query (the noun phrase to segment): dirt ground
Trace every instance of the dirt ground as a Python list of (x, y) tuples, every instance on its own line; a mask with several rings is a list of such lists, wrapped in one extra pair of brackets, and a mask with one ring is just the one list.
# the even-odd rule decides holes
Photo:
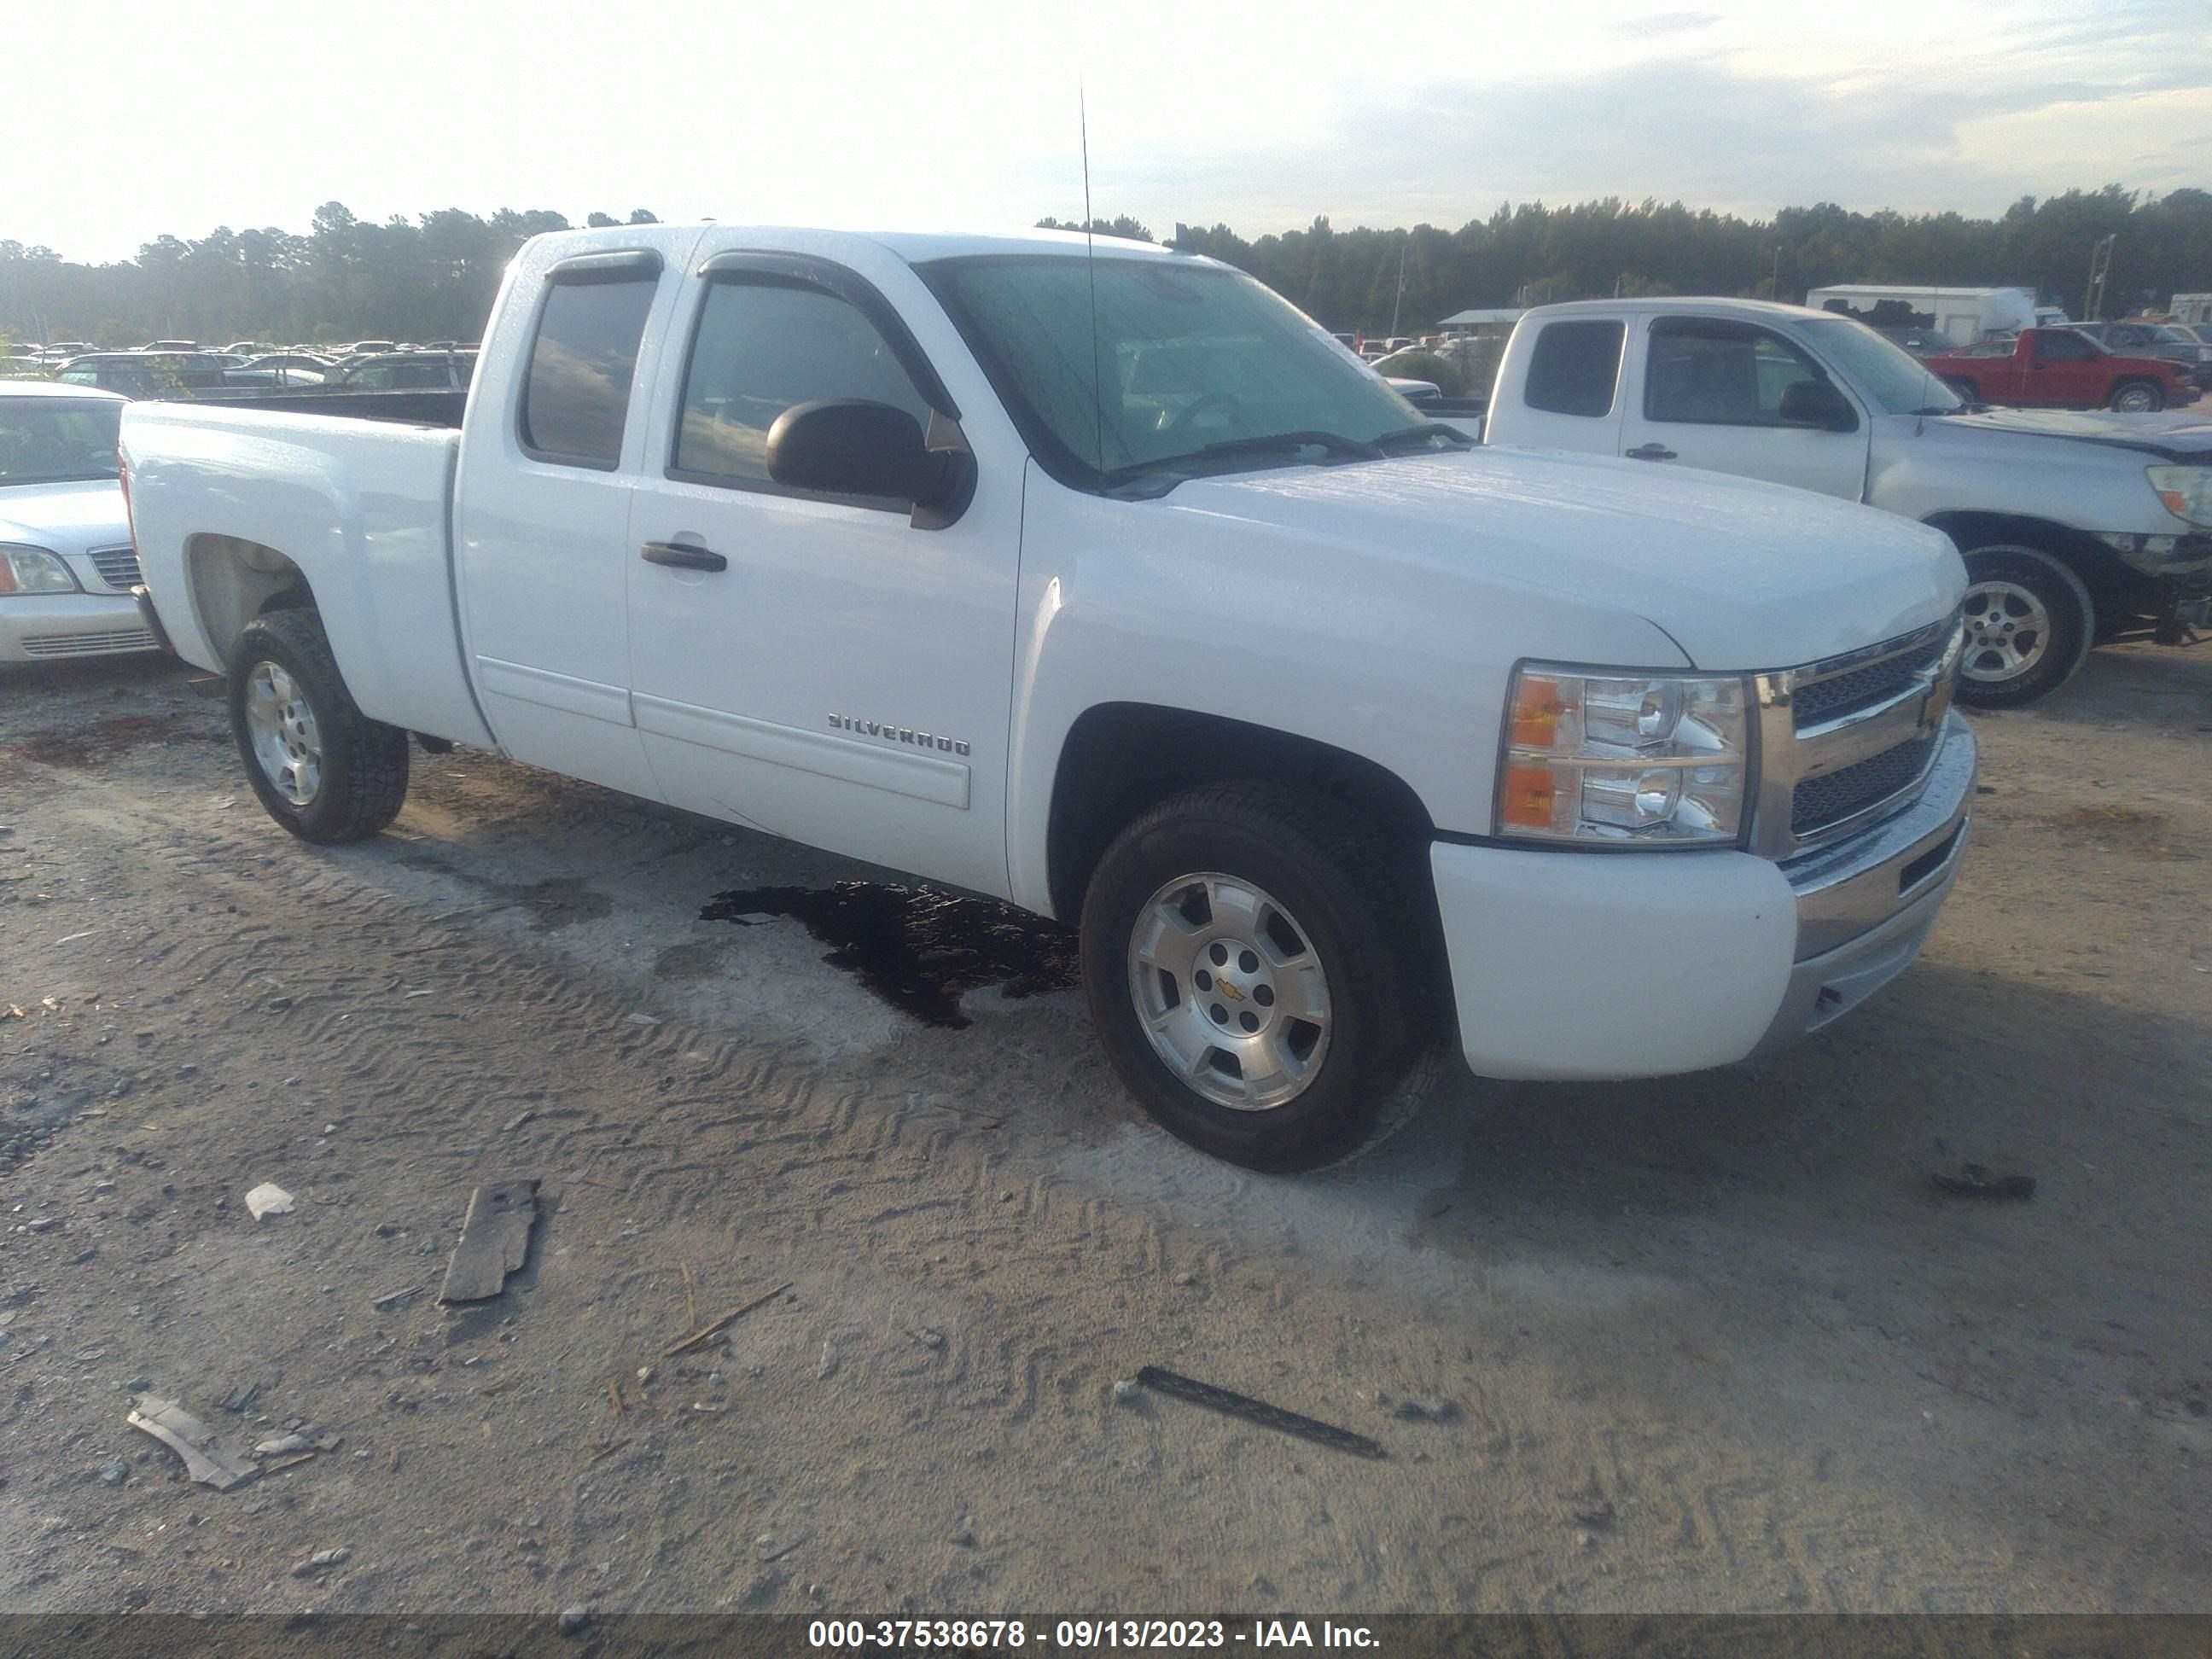
[[(1388, 1149), (1339, 1174), (1268, 1180), (1212, 1164), (1147, 1127), (1114, 1086), (1048, 934), (996, 933), (988, 912), (940, 911), (907, 964), (975, 988), (900, 999), (884, 935), (877, 872), (467, 752), (422, 757), (398, 825), (374, 844), (328, 851), (293, 842), (262, 814), (229, 748), (221, 709), (161, 663), (0, 672), (0, 1568), (6, 1610), (706, 1610), (1177, 1613), (1223, 1610), (2202, 1610), (2212, 1607), (2212, 1213), (2211, 652), (2100, 651), (2075, 685), (2038, 710), (1981, 720), (1985, 790), (1963, 877), (1922, 963), (1854, 1018), (1772, 1063), (1645, 1085), (1452, 1085)], [(137, 1390), (174, 1399), (234, 1442), (311, 1425), (337, 1445), (225, 1493), (184, 1481), (176, 1459), (124, 1421)], [(544, 1183), (530, 1261), (497, 1302), (447, 1311), (434, 1299), (471, 1188), (518, 1176)], [(1371, 1462), (1114, 1382), (1155, 1363), (1374, 1437), (1389, 1456)], [(2039, 1183), (2027, 1202), (1945, 1196), (1929, 1176), (1971, 1163)], [(1685, 964), (1627, 964), (1622, 994), (1694, 994)], [(787, 1282), (716, 1343), (665, 1356), (686, 1331)], [(251, 1220), (243, 1195), (270, 1181), (297, 1196), (292, 1213)]]

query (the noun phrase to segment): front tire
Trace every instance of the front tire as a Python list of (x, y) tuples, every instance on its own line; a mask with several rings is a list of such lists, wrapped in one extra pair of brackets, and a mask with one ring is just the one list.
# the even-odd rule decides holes
[(1411, 854), (1334, 801), (1311, 799), (1275, 785), (1247, 782), (1203, 787), (1164, 802), (1128, 826), (1107, 850), (1088, 887), (1080, 927), (1083, 977), (1091, 1014), (1118, 1074), (1144, 1109), (1177, 1138), (1224, 1160), (1270, 1173), (1305, 1170), (1346, 1158), (1409, 1120), (1439, 1069), (1431, 1060), (1440, 967)]
[(2165, 408), (2166, 401), (2163, 390), (2154, 383), (2143, 380), (2133, 380), (2122, 383), (2112, 390), (2109, 404), (2110, 409), (2117, 412), (2158, 412)]
[(232, 732), (255, 793), (272, 818), (303, 841), (331, 845), (374, 837), (394, 821), (404, 800), (410, 775), (406, 732), (363, 715), (343, 683), (318, 614), (310, 609), (285, 609), (264, 614), (241, 632), (228, 674)]
[(2041, 550), (2016, 544), (1990, 544), (1964, 551), (1969, 584), (1963, 605), (1966, 638), (1956, 694), (1959, 702), (1982, 708), (2014, 708), (2033, 702), (2063, 684), (2078, 670), (2094, 640), (2096, 620), (2093, 599), (2079, 577), (2061, 561)]

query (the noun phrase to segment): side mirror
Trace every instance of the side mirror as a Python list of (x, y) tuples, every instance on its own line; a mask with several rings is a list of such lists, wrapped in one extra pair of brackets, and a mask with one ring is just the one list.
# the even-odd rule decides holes
[(1844, 434), (1857, 429), (1857, 416), (1850, 404), (1830, 381), (1807, 379), (1792, 383), (1784, 391), (1779, 410), (1779, 418), (1784, 424), (1812, 427)]
[(787, 408), (773, 423), (767, 436), (765, 459), (769, 477), (777, 483), (813, 492), (893, 499), (927, 509), (945, 504), (958, 488), (955, 452), (928, 450), (921, 426), (907, 412), (887, 404), (862, 399), (823, 399)]

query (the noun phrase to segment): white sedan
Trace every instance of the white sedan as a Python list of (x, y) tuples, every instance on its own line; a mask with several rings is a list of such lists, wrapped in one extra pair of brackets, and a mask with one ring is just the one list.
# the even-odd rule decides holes
[(129, 592), (140, 577), (117, 465), (117, 435), (124, 398), (104, 391), (42, 381), (0, 381), (0, 663), (154, 650), (157, 647)]

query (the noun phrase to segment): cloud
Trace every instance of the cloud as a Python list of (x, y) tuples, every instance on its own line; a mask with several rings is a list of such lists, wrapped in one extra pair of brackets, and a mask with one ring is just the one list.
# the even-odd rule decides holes
[(1615, 33), (1632, 38), (1650, 38), (1686, 33), (1706, 28), (1721, 21), (1721, 15), (1716, 12), (1680, 10), (1650, 14), (1624, 21), (1613, 26)]

